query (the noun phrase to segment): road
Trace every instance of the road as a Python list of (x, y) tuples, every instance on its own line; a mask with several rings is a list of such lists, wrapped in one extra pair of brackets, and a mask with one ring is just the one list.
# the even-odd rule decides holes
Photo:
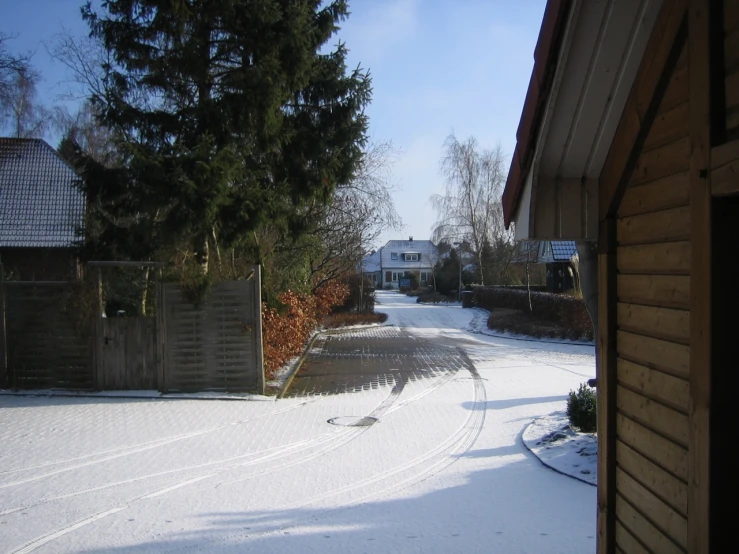
[[(322, 369), (326, 390), (295, 387), (295, 397), (277, 400), (257, 396), (250, 401), (158, 400), (0, 396), (0, 551), (7, 552), (479, 552), (593, 552), (595, 548), (595, 488), (547, 469), (521, 445), (520, 435), (532, 419), (563, 407), (566, 393), (594, 374), (593, 348), (499, 339), (473, 333), (484, 325), (483, 313), (454, 306), (424, 306), (396, 293), (379, 292), (377, 310), (389, 313), (388, 326), (338, 335), (313, 346), (336, 365)], [(360, 369), (343, 375), (341, 368)]]

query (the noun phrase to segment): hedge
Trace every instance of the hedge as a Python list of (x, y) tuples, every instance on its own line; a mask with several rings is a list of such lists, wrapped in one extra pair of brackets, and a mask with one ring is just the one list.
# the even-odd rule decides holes
[[(566, 328), (583, 337), (593, 337), (592, 323), (582, 299), (560, 294), (531, 291), (531, 297), (532, 313), (538, 318)], [(484, 308), (492, 312), (495, 308), (504, 308), (520, 310), (529, 313), (528, 291), (502, 287), (474, 287), (474, 304), (479, 307)]]

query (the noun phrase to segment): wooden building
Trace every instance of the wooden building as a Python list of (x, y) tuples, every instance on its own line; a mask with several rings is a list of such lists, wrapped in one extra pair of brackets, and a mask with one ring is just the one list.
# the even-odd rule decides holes
[(599, 436), (598, 513), (598, 553), (735, 551), (729, 534), (736, 512), (737, 478), (729, 448), (737, 438), (737, 412), (731, 409), (738, 382), (739, 341), (734, 335), (739, 307), (739, 0), (548, 0), (535, 57), (535, 64), (517, 135), (518, 141), (504, 195), (506, 223), (514, 222), (518, 239), (577, 240), (582, 252), (597, 252), (589, 286), (598, 302), (588, 307), (598, 322), (597, 379)]

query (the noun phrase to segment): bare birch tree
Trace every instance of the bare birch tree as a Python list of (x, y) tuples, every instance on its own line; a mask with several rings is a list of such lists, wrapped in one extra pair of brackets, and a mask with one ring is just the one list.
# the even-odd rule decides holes
[(445, 153), (440, 164), (446, 186), (444, 195), (432, 195), (431, 202), (437, 213), (437, 221), (433, 227), (432, 238), (435, 242), (467, 242), (475, 255), (480, 272), (481, 282), (484, 286), (483, 257), (483, 247), (486, 241), (493, 245), (511, 243), (510, 235), (505, 229), (501, 199), (502, 192), (506, 177), (505, 158), (499, 145), (493, 150), (481, 150), (473, 136), (461, 143), (453, 133), (446, 140), (444, 145)]

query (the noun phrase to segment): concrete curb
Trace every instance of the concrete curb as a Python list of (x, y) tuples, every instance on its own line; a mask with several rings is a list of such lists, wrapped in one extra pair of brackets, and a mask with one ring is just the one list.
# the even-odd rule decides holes
[(597, 483), (593, 483), (559, 469), (551, 465), (538, 456), (539, 455), (528, 446), (523, 438), (526, 432), (534, 423), (537, 419), (533, 419), (523, 430), (520, 435), (520, 440), (523, 445), (542, 465), (555, 472), (597, 488)]
[(318, 332), (311, 339), (298, 360), (294, 367), (290, 372), (284, 382), (280, 392), (276, 395), (276, 399), (280, 399), (284, 398), (294, 379), (308, 355), (315, 342), (320, 336), (324, 334), (323, 332)]

